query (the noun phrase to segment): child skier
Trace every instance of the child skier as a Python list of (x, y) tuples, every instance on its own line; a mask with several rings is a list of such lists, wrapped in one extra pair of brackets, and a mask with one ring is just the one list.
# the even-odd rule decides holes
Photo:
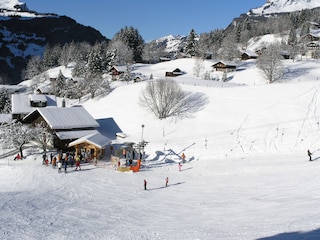
[(76, 169), (74, 170), (79, 170), (77, 169), (81, 170), (80, 163), (80, 156), (77, 156), (76, 161)]
[(62, 172), (61, 171), (62, 163), (61, 161), (58, 161), (58, 173)]

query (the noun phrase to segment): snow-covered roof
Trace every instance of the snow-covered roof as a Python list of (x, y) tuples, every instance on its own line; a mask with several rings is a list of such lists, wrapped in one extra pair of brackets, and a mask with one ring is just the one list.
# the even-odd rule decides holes
[(309, 35), (320, 38), (320, 29), (312, 29), (314, 30), (310, 30)]
[(56, 132), (57, 137), (61, 140), (73, 139), (77, 139), (85, 136), (93, 134), (99, 132), (96, 130), (76, 130), (74, 131), (62, 131)]
[(12, 114), (0, 114), (0, 123), (7, 123), (11, 121), (12, 119)]
[(50, 127), (52, 129), (72, 129), (91, 128), (95, 128), (99, 127), (99, 123), (81, 106), (75, 106), (77, 107), (59, 108), (38, 108), (26, 116), (24, 119), (27, 123), (29, 121), (39, 114), (40, 114)]
[(253, 51), (249, 50), (246, 50), (242, 51), (242, 54), (247, 54), (249, 56), (254, 57), (258, 57), (258, 54)]
[(62, 107), (62, 99), (57, 97), (53, 95), (44, 95), (38, 94), (40, 95), (34, 94), (29, 95), (27, 94), (12, 94), (11, 97), (12, 109), (12, 113), (15, 114), (27, 114), (31, 112), (36, 109), (36, 107), (32, 107), (30, 101), (31, 100), (40, 100), (48, 102), (46, 103), (47, 107)]
[(234, 62), (230, 61), (217, 61), (211, 66), (214, 66), (219, 63), (221, 63), (227, 66), (236, 66), (238, 65)]
[(31, 94), (29, 95), (30, 101), (37, 102), (47, 102), (47, 98), (46, 95), (38, 94)]
[(126, 72), (127, 70), (127, 66), (113, 66), (113, 68), (114, 68), (119, 72)]
[(70, 145), (67, 146), (71, 147), (82, 143), (87, 143), (92, 144), (100, 148), (104, 148), (106, 146), (110, 143), (111, 143), (111, 139), (110, 139), (100, 133), (100, 132), (96, 131), (98, 132), (94, 133), (91, 134), (78, 139), (68, 144)]

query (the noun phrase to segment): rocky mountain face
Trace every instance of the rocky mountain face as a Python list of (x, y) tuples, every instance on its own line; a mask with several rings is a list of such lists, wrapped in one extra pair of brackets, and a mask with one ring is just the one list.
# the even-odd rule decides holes
[(3, 0), (0, 4), (0, 37), (2, 41), (0, 43), (0, 84), (15, 84), (21, 82), (21, 74), (26, 65), (27, 61), (31, 56), (42, 55), (44, 49), (47, 44), (54, 45), (58, 44), (62, 45), (69, 42), (87, 42), (93, 44), (98, 41), (109, 41), (100, 32), (90, 27), (85, 26), (78, 23), (74, 20), (65, 16), (60, 16), (53, 14), (40, 14), (36, 12), (28, 10), (27, 5), (16, 0)]

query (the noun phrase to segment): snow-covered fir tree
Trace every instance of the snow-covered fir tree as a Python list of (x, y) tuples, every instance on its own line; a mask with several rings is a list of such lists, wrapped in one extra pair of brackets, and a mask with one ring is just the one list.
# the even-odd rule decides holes
[(187, 40), (186, 45), (184, 50), (187, 55), (192, 56), (196, 56), (198, 51), (197, 50), (197, 36), (194, 29), (191, 29), (191, 30), (187, 38)]
[(11, 111), (11, 105), (10, 96), (6, 88), (1, 88), (0, 91), (0, 113), (10, 113)]

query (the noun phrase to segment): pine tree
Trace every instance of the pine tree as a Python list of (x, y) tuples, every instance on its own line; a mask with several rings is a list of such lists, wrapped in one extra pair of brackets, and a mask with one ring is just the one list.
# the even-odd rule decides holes
[(187, 41), (185, 48), (185, 50), (184, 48), (186, 54), (192, 56), (196, 56), (197, 54), (197, 42), (196, 37), (197, 37), (195, 32), (192, 28), (188, 36), (186, 41)]
[(116, 40), (120, 40), (127, 44), (130, 49), (132, 50), (133, 54), (133, 60), (136, 62), (142, 62), (142, 55), (143, 51), (144, 41), (140, 34), (139, 34), (138, 30), (132, 27), (133, 26), (129, 27), (126, 26), (126, 27), (122, 29), (117, 33), (116, 33), (114, 39), (113, 37), (113, 41)]
[(2, 88), (0, 90), (0, 113), (10, 113), (11, 111), (11, 103), (9, 94), (7, 90), (8, 89)]
[(64, 97), (65, 89), (65, 85), (66, 85), (65, 83), (66, 79), (64, 75), (62, 73), (60, 69), (58, 76), (55, 81), (54, 92), (55, 95), (62, 97)]

